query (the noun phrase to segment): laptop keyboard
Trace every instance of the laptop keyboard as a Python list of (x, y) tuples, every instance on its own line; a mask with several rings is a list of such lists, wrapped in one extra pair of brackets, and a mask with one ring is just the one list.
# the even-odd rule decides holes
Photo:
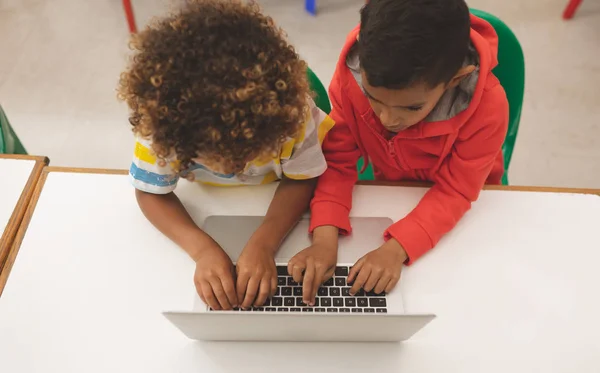
[(263, 306), (247, 309), (235, 308), (234, 311), (247, 312), (309, 312), (332, 313), (387, 313), (387, 301), (384, 293), (378, 294), (361, 290), (354, 296), (350, 296), (349, 292), (351, 287), (346, 282), (350, 267), (346, 266), (337, 266), (333, 277), (323, 284), (318, 290), (314, 307), (304, 304), (302, 296), (302, 285), (295, 282), (287, 272), (287, 266), (277, 266), (278, 280), (278, 287), (275, 296), (267, 300)]

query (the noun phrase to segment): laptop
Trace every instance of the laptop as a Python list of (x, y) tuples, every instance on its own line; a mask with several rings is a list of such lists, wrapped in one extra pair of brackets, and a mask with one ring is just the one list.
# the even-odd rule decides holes
[[(353, 234), (339, 238), (338, 264), (333, 277), (319, 288), (314, 306), (305, 305), (302, 301), (302, 285), (295, 282), (287, 272), (287, 263), (296, 253), (312, 244), (308, 233), (309, 221), (307, 217), (300, 220), (284, 241), (275, 259), (278, 273), (278, 288), (276, 294), (262, 306), (246, 310), (238, 309), (231, 311), (215, 311), (206, 306), (196, 294), (194, 310), (165, 312), (164, 316), (191, 339), (221, 341), (366, 341), (385, 342), (406, 340), (432, 320), (436, 316), (431, 314), (405, 314), (401, 294), (397, 286), (391, 293), (378, 294), (361, 291), (354, 296), (349, 295), (350, 286), (345, 282), (352, 264), (366, 253), (384, 244), (382, 233), (393, 223), (389, 218), (356, 217), (351, 219)], [(203, 228), (227, 253), (235, 262), (250, 237), (263, 221), (262, 216), (210, 216), (205, 221)]]

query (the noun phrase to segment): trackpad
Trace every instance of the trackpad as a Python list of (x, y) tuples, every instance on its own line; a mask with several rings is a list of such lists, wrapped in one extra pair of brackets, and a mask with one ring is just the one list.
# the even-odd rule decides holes
[[(208, 216), (202, 229), (209, 235), (225, 250), (232, 260), (236, 261), (251, 236), (265, 219), (261, 216)], [(350, 219), (353, 230), (352, 235), (340, 237), (339, 246), (338, 263), (353, 263), (368, 252), (379, 247), (384, 242), (383, 233), (393, 222), (390, 218), (366, 217), (355, 217)], [(309, 218), (302, 218), (289, 234), (283, 243), (276, 257), (276, 262), (283, 263), (288, 261), (298, 252), (311, 245), (311, 238), (308, 232), (310, 223)]]

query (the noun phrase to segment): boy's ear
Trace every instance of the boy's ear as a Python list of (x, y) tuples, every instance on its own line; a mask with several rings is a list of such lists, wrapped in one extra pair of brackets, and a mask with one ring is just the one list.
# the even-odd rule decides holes
[(457, 72), (455, 75), (448, 84), (446, 88), (452, 88), (457, 86), (464, 78), (470, 74), (476, 69), (476, 65), (466, 65), (468, 66), (461, 67)]

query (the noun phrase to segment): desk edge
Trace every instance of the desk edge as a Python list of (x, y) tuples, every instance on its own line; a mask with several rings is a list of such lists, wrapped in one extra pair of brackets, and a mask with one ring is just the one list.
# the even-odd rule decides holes
[(26, 214), (33, 199), (37, 200), (35, 193), (43, 173), (44, 168), (49, 162), (48, 157), (38, 156), (14, 155), (0, 155), (0, 159), (34, 160), (35, 164), (29, 176), (26, 184), (18, 200), (6, 226), (0, 238), (0, 296), (3, 289), (6, 275), (5, 272), (9, 272), (12, 265), (9, 261), (20, 228), (25, 219)]

